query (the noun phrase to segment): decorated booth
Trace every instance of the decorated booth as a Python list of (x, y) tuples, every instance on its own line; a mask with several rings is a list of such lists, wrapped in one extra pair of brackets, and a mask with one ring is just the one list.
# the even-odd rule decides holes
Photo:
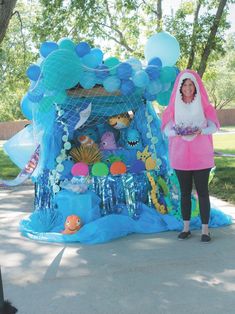
[[(22, 183), (30, 177), (35, 185), (34, 212), (20, 223), (20, 230), (23, 235), (33, 239), (56, 242), (102, 243), (132, 233), (152, 233), (170, 230), (181, 230), (182, 224), (180, 210), (178, 181), (168, 162), (167, 142), (160, 130), (161, 121), (155, 110), (154, 103), (167, 106), (175, 79), (179, 71), (175, 64), (179, 56), (179, 45), (175, 38), (168, 33), (162, 32), (150, 37), (145, 47), (146, 66), (135, 58), (130, 58), (124, 62), (115, 57), (105, 57), (100, 48), (91, 48), (87, 42), (75, 43), (69, 39), (62, 39), (58, 42), (43, 42), (40, 48), (40, 58), (37, 63), (29, 66), (27, 73), (31, 86), (21, 102), (22, 113), (33, 122), (8, 141), (4, 146), (4, 150), (22, 170), (15, 180), (8, 181), (0, 180), (1, 184), (13, 186)], [(214, 208), (211, 213), (210, 226), (214, 227), (230, 224), (230, 218)], [(200, 228), (199, 208), (196, 194), (192, 196), (192, 228)]]

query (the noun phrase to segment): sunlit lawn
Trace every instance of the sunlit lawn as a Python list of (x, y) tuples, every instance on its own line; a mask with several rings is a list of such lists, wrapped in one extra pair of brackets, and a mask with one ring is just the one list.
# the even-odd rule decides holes
[(229, 202), (235, 204), (235, 157), (217, 157), (215, 158), (216, 168), (215, 175), (210, 185), (210, 194), (224, 200)]
[[(221, 157), (223, 156), (215, 158), (216, 165), (216, 169), (215, 176), (210, 186), (210, 193), (215, 196), (219, 198), (230, 202), (235, 204), (235, 157)], [(225, 154), (235, 154), (235, 133), (227, 133), (226, 131), (230, 130), (231, 131), (235, 131), (235, 127), (225, 127), (221, 129), (226, 133), (215, 134), (213, 137), (215, 151)]]
[(219, 133), (221, 134), (215, 134), (213, 137), (214, 145), (214, 149), (216, 152), (220, 152), (230, 154), (235, 154), (235, 132), (234, 134), (232, 133), (228, 134), (228, 133), (223, 134)]
[(0, 178), (3, 179), (11, 179), (17, 176), (17, 175), (20, 171), (20, 169), (16, 166), (14, 164), (5, 153), (4, 153), (2, 148), (0, 146)]

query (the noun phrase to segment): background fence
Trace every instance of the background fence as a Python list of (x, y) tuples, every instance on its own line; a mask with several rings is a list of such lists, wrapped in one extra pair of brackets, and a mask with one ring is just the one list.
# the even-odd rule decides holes
[[(21, 120), (23, 121), (4, 122), (0, 122), (0, 140), (6, 140), (10, 138), (15, 134), (24, 128), (24, 126), (31, 122), (27, 120)], [(235, 109), (222, 109), (224, 110), (219, 110), (217, 111), (219, 120), (221, 124), (221, 126), (235, 126)]]

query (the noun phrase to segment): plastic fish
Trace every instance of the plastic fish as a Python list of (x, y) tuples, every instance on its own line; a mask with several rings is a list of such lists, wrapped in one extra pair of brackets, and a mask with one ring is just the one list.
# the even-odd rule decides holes
[(128, 129), (126, 133), (125, 146), (128, 149), (137, 149), (141, 150), (143, 148), (142, 146), (140, 134), (136, 129)]
[(110, 117), (108, 121), (108, 122), (113, 128), (117, 129), (121, 129), (126, 128), (130, 125), (131, 119), (128, 113), (123, 113), (125, 114), (121, 114), (114, 116)]
[(114, 135), (113, 133), (108, 131), (109, 132), (105, 132), (102, 136), (101, 138), (100, 149), (103, 150), (112, 150), (117, 149), (117, 147)]
[(65, 223), (65, 230), (61, 233), (66, 234), (73, 234), (77, 232), (81, 227), (82, 226), (80, 217), (76, 215), (71, 215), (67, 217)]

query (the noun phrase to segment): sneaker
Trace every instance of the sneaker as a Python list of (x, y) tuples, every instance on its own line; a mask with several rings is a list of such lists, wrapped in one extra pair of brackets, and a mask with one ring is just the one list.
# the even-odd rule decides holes
[(206, 234), (202, 234), (201, 237), (201, 242), (206, 243), (210, 242), (211, 241), (211, 237), (209, 233), (208, 235)]
[(186, 232), (184, 231), (182, 232), (178, 235), (178, 240), (183, 240), (187, 239), (191, 237), (191, 232), (189, 231)]

